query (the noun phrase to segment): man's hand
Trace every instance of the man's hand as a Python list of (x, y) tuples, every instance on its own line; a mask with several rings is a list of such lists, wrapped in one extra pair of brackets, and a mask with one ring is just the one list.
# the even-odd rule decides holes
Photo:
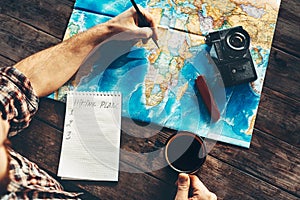
[[(217, 196), (213, 193), (208, 190), (205, 186), (199, 179), (197, 176), (193, 175), (188, 175), (184, 173), (180, 173), (178, 177), (177, 184), (178, 187), (177, 192), (175, 199), (176, 200), (217, 200)], [(190, 187), (192, 191), (192, 197), (188, 198)]]
[(122, 38), (122, 40), (143, 39), (148, 39), (152, 37), (156, 40), (158, 40), (158, 35), (156, 27), (157, 26), (152, 15), (146, 10), (143, 8), (139, 6), (140, 11), (143, 13), (150, 25), (150, 27), (139, 27), (137, 14), (134, 8), (132, 7), (126, 11), (107, 22), (112, 29), (119, 33), (120, 33), (124, 32), (129, 33), (127, 38)]

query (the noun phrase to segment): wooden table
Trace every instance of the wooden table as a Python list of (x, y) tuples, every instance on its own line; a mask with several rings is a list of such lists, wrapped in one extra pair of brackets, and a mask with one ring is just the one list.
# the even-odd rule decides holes
[[(197, 174), (210, 190), (216, 193), (219, 199), (300, 199), (300, 131), (299, 127), (300, 115), (300, 80), (300, 35), (299, 16), (300, 4), (299, 0), (282, 0), (278, 21), (272, 47), (270, 59), (250, 150), (222, 143), (217, 143), (209, 154), (205, 163)], [(60, 42), (64, 34), (75, 0), (0, 0), (0, 65), (11, 65), (32, 54)], [(76, 181), (63, 181), (62, 183), (67, 190), (84, 192), (83, 199), (173, 199), (176, 190), (175, 181), (178, 175), (167, 167), (156, 171), (144, 172), (149, 166), (155, 167), (160, 160), (161, 156), (145, 159), (141, 157), (132, 157), (121, 153), (120, 172), (119, 183)], [(56, 177), (61, 144), (65, 104), (47, 99), (41, 99), (40, 109), (29, 128), (12, 139), (14, 148)], [(134, 137), (123, 133), (122, 137), (121, 148), (129, 152), (147, 152), (159, 149), (170, 134), (170, 130), (163, 129), (160, 133), (150, 138)], [(151, 129), (147, 126), (136, 128), (131, 120), (123, 119), (122, 126), (136, 135), (151, 133)], [(133, 170), (140, 173), (133, 173), (125, 172)]]

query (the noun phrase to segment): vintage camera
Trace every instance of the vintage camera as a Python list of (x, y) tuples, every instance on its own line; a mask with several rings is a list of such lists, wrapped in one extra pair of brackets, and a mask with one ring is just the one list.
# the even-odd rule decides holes
[(250, 36), (241, 26), (223, 30), (209, 33), (206, 37), (206, 42), (211, 48), (209, 53), (212, 58), (217, 66), (219, 70), (225, 86), (230, 86), (253, 81), (257, 79), (257, 75), (255, 69), (249, 49), (250, 41)]

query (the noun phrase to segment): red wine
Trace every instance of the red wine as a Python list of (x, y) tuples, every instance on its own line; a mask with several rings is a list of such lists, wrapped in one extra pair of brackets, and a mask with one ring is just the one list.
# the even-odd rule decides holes
[(201, 138), (192, 133), (186, 132), (179, 132), (170, 138), (167, 143), (165, 151), (166, 160), (172, 168), (179, 172), (192, 173), (196, 171), (201, 167), (204, 162), (206, 158), (206, 150), (205, 145)]

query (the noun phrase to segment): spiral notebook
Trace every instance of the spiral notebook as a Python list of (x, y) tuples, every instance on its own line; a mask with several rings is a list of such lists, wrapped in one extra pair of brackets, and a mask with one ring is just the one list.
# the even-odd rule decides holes
[(64, 179), (92, 180), (111, 181), (118, 181), (119, 163), (120, 140), (121, 126), (121, 109), (122, 101), (121, 93), (95, 92), (67, 92), (66, 110), (62, 146), (59, 164), (58, 175)]

